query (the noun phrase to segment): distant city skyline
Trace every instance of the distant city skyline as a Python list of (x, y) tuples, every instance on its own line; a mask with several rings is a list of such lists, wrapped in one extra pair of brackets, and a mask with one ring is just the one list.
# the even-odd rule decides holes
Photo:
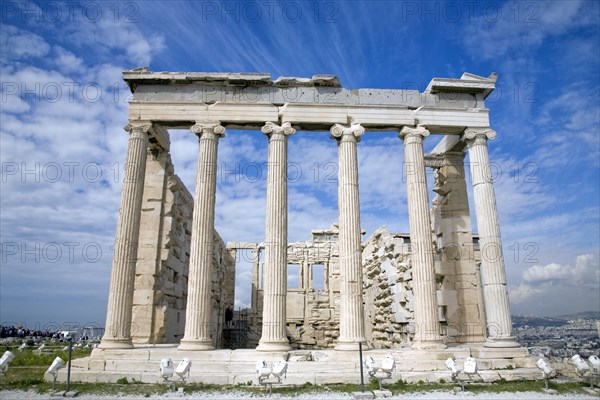
[[(128, 88), (122, 80), (121, 71), (146, 66), (153, 71), (267, 72), (273, 77), (335, 74), (345, 88), (384, 88), (424, 90), (433, 77), (459, 78), (464, 71), (483, 76), (498, 72), (497, 90), (485, 101), (497, 137), (490, 145), (512, 313), (551, 316), (600, 310), (600, 54), (600, 6), (594, 1), (513, 2), (509, 1), (470, 3), (435, 1), (276, 2), (81, 2), (3, 1), (0, 38), (1, 50), (0, 154), (2, 167), (0, 199), (0, 324), (104, 324), (114, 238), (125, 159)], [(225, 241), (264, 242), (267, 141), (261, 132), (228, 129), (220, 142), (216, 214), (216, 228)], [(325, 229), (337, 221), (337, 149), (328, 132), (298, 132), (289, 138), (289, 241), (308, 241), (311, 229)], [(392, 232), (408, 232), (406, 186), (402, 176), (403, 150), (397, 132), (366, 132), (358, 146), (362, 225), (367, 237), (384, 224)], [(175, 170), (192, 194), (198, 147), (192, 132), (170, 129)], [(236, 305), (249, 303), (249, 264), (241, 261), (236, 279)], [(426, 151), (432, 149), (442, 136), (432, 135), (425, 140)], [(474, 231), (477, 223), (470, 203)]]

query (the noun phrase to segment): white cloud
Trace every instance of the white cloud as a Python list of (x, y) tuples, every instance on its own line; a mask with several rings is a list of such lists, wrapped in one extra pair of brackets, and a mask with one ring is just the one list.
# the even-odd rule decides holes
[(515, 304), (519, 304), (524, 302), (534, 296), (539, 295), (542, 291), (542, 289), (533, 287), (533, 286), (523, 283), (522, 283), (516, 287), (510, 290), (510, 301)]
[(534, 309), (543, 315), (552, 316), (581, 311), (597, 311), (600, 305), (600, 268), (596, 256), (592, 254), (583, 254), (576, 257), (574, 266), (554, 262), (544, 265), (537, 265), (527, 268), (522, 275), (522, 283), (510, 289), (510, 301), (515, 306), (512, 311), (519, 312)]
[(563, 265), (556, 263), (551, 263), (544, 266), (536, 265), (531, 267), (524, 271), (523, 276), (523, 281), (529, 283), (554, 281), (558, 283), (570, 285), (585, 286), (592, 284), (593, 287), (597, 287), (599, 277), (600, 278), (598, 269), (599, 265), (593, 254), (584, 254), (577, 257), (575, 262), (575, 266)]
[(567, 30), (595, 22), (586, 16), (589, 11), (582, 1), (569, 1), (519, 2), (507, 2), (497, 10), (490, 6), (491, 12), (484, 7), (479, 17), (465, 27), (462, 37), (468, 51), (475, 56), (493, 59), (503, 55), (527, 52), (540, 46), (544, 41), (550, 37), (563, 34)]
[(28, 31), (6, 24), (0, 24), (0, 47), (2, 51), (0, 59), (4, 62), (24, 61), (28, 59), (43, 57), (49, 53), (50, 49), (50, 45), (40, 36)]
[(53, 50), (54, 50), (55, 55), (53, 59), (59, 69), (60, 70), (65, 73), (69, 73), (80, 72), (83, 66), (83, 60), (71, 52), (59, 46), (55, 46)]

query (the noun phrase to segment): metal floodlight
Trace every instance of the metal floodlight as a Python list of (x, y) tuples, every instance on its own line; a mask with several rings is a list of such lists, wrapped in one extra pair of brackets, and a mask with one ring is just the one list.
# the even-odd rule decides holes
[(65, 362), (59, 357), (56, 357), (50, 366), (47, 371), (47, 373), (51, 374), (53, 378), (53, 381), (52, 390), (55, 390), (55, 387), (58, 373), (59, 369), (63, 368), (65, 366)]
[(452, 376), (455, 377), (460, 372), (459, 367), (455, 360), (454, 359), (450, 357), (445, 362), (446, 367), (452, 372)]
[(4, 374), (7, 370), (11, 361), (13, 360), (15, 356), (12, 352), (8, 351), (6, 351), (2, 356), (0, 359), (0, 374)]
[(168, 381), (168, 379), (172, 377), (174, 373), (174, 368), (172, 360), (169, 358), (163, 358), (160, 362), (160, 369), (161, 377), (162, 377), (164, 381)]
[(284, 360), (278, 360), (273, 366), (272, 375), (279, 381), (277, 382), (281, 382), (282, 376), (285, 377), (286, 375), (288, 365), (286, 361)]
[(547, 376), (549, 377), (553, 376), (555, 372), (554, 370), (547, 362), (544, 358), (539, 358), (536, 363), (537, 367), (541, 370), (545, 377)]
[(591, 365), (592, 368), (595, 372), (600, 373), (600, 358), (594, 355), (591, 355), (588, 360)]
[(473, 374), (477, 374), (478, 370), (477, 369), (477, 363), (476, 359), (472, 357), (469, 357), (465, 359), (463, 371), (467, 374), (469, 375)]
[(261, 383), (269, 377), (271, 373), (271, 369), (268, 366), (267, 362), (263, 360), (259, 360), (256, 364), (256, 367), (258, 378), (259, 383)]
[(394, 370), (396, 365), (394, 356), (390, 354), (388, 354), (384, 359), (381, 366), (381, 370), (385, 372), (388, 376), (389, 377), (391, 377), (392, 373)]
[(540, 354), (540, 358), (538, 359), (536, 363), (537, 367), (541, 370), (545, 385), (545, 390), (549, 392), (549, 387), (548, 380), (556, 376), (556, 373), (553, 368), (549, 365), (545, 359), (544, 359), (542, 354)]
[(581, 375), (586, 374), (584, 373), (589, 372), (590, 368), (588, 364), (582, 359), (580, 355), (576, 354), (571, 359), (574, 364), (576, 368), (577, 373)]
[(186, 378), (186, 374), (188, 378), (189, 376), (192, 363), (188, 358), (184, 358), (179, 364), (175, 370), (175, 372), (180, 378), (182, 382), (184, 382)]
[(50, 374), (54, 376), (58, 373), (58, 370), (64, 367), (65, 363), (60, 357), (56, 357), (50, 366), (47, 371)]
[(379, 369), (379, 367), (371, 356), (367, 356), (365, 360), (365, 364), (367, 368), (367, 371), (370, 376), (374, 376), (375, 374)]
[(25, 349), (27, 348), (27, 344), (25, 343), (24, 343), (18, 347), (18, 351), (21, 352)]

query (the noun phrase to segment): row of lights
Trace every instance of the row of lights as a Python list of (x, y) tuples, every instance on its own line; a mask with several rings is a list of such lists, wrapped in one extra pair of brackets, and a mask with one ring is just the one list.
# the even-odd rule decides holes
[[(281, 383), (282, 377), (286, 376), (288, 364), (283, 360), (276, 361), (270, 369), (266, 361), (261, 360), (256, 363), (258, 381), (261, 385), (277, 383)], [(370, 355), (366, 358), (365, 363), (369, 375), (378, 380), (381, 388), (381, 380), (391, 378), (392, 373), (395, 369), (395, 360), (392, 354), (386, 356), (380, 367)], [(175, 369), (171, 358), (165, 358), (160, 361), (160, 373), (165, 382), (177, 374), (182, 382), (189, 376), (192, 363), (187, 357), (183, 359)], [(596, 375), (600, 374), (600, 358), (591, 355), (588, 360), (589, 364), (579, 355), (574, 355), (571, 359), (576, 368), (577, 374), (583, 377), (592, 374)], [(453, 358), (448, 358), (445, 362), (446, 367), (451, 371), (453, 380), (458, 380), (458, 376), (461, 371), (470, 376), (478, 373), (477, 362), (475, 358), (469, 356), (464, 362), (462, 370)], [(556, 376), (556, 372), (541, 355), (535, 365), (540, 369), (545, 380)], [(4, 374), (15, 356), (12, 352), (6, 351), (0, 359), (0, 374)], [(65, 363), (60, 357), (56, 357), (46, 372), (56, 378), (59, 370), (64, 367)], [(275, 378), (275, 382), (268, 382), (270, 377)], [(377, 371), (381, 371), (383, 375), (378, 375)], [(459, 381), (461, 385), (464, 390), (463, 382)], [(43, 350), (43, 345), (37, 350)]]

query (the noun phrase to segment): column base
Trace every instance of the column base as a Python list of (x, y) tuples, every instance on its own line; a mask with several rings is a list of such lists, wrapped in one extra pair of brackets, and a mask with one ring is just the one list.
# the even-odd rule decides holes
[(410, 348), (418, 350), (423, 349), (443, 349), (448, 348), (446, 344), (440, 341), (422, 341), (414, 342), (414, 340)]
[(179, 345), (177, 349), (183, 351), (204, 351), (215, 350), (213, 345), (212, 340), (182, 340)]
[(286, 352), (291, 350), (291, 346), (290, 346), (288, 341), (286, 340), (287, 341), (273, 342), (259, 342), (259, 344), (256, 349), (256, 351), (271, 352)]
[(122, 340), (106, 339), (102, 339), (100, 344), (98, 346), (99, 349), (131, 349), (134, 347), (131, 339)]
[(355, 341), (338, 341), (338, 343), (335, 347), (336, 352), (337, 351), (359, 351), (359, 343), (362, 343), (362, 350), (365, 351), (369, 350), (369, 349), (367, 345), (366, 340), (357, 340)]
[(512, 348), (521, 347), (521, 346), (517, 341), (515, 337), (512, 336), (510, 337), (495, 339), (487, 339), (484, 344), (484, 347), (493, 348)]

